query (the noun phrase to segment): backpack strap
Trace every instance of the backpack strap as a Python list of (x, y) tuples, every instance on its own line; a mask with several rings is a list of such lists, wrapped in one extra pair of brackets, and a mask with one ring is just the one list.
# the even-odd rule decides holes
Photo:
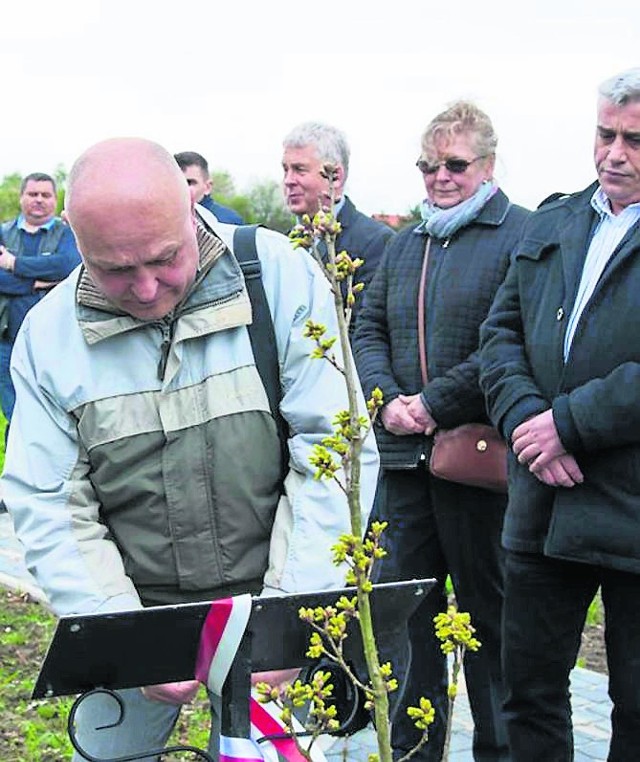
[(281, 413), (279, 405), (282, 398), (278, 354), (272, 317), (262, 280), (262, 269), (256, 246), (256, 232), (259, 225), (243, 225), (236, 228), (234, 232), (233, 246), (234, 254), (241, 268), (252, 307), (253, 321), (247, 328), (257, 369), (268, 397), (270, 409), (275, 420), (281, 447), (283, 478), (288, 469), (288, 426)]

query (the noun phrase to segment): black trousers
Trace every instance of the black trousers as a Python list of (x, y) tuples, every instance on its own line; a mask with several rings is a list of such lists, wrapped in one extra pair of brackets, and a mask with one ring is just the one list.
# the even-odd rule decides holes
[(555, 560), (542, 555), (507, 552), (504, 617), (504, 673), (507, 692), (505, 710), (512, 760), (516, 762), (569, 762), (574, 759), (569, 683), (570, 672), (575, 663), (587, 610), (597, 590), (601, 585), (605, 617), (605, 634), (609, 671), (609, 693), (614, 706), (612, 714), (612, 736), (608, 762), (626, 762), (640, 758), (640, 576), (591, 565)]
[(436, 721), (431, 727), (428, 743), (413, 760), (437, 762), (441, 759), (446, 724), (448, 675), (446, 659), (435, 636), (433, 618), (448, 607), (444, 587), (447, 574), (451, 576), (460, 610), (469, 612), (482, 645), (478, 652), (466, 654), (464, 669), (469, 699), (474, 721), (473, 755), (477, 762), (493, 762), (508, 760), (506, 730), (502, 715), (503, 688), (500, 657), (501, 643), (500, 631), (503, 599), (503, 555), (500, 538), (506, 500), (504, 496), (439, 480), (420, 467), (416, 470), (382, 470), (373, 514), (390, 522), (384, 541), (390, 555), (382, 561), (377, 577), (381, 582), (434, 576), (438, 583), (409, 621), (410, 663), (404, 658), (406, 643), (398, 642), (382, 657), (390, 660), (404, 689), (394, 708), (392, 743), (397, 756), (413, 747), (421, 735), (405, 712), (408, 706), (416, 706), (421, 695), (430, 699), (436, 710)]

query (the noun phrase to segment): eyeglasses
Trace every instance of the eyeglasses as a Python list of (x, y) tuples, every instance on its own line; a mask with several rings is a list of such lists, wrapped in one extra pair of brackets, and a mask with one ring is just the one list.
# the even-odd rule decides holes
[(419, 159), (416, 163), (416, 165), (422, 174), (434, 174), (443, 164), (447, 171), (453, 174), (463, 174), (471, 164), (481, 159), (486, 158), (486, 156), (482, 155), (471, 160), (467, 160), (459, 158), (449, 158), (442, 162), (432, 164), (423, 159)]

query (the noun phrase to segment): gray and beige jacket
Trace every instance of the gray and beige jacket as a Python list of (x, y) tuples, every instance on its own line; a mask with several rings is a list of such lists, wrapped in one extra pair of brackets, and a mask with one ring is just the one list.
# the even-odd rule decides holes
[[(325, 278), (311, 259), (294, 252), (286, 238), (263, 228), (257, 232), (257, 246), (276, 337), (282, 388), (281, 411), (289, 427), (289, 470), (280, 495), (280, 451), (275, 423), (254, 361), (246, 325), (251, 322), (251, 307), (238, 263), (230, 250), (234, 228), (207, 217), (216, 234), (199, 229), (200, 267), (195, 286), (171, 316), (161, 321), (145, 322), (113, 310), (81, 267), (30, 312), (15, 345), (12, 372), (18, 395), (1, 489), (25, 549), (27, 564), (59, 614), (131, 609), (143, 605), (200, 600), (241, 592), (315, 590), (342, 585), (345, 570), (332, 566), (330, 546), (350, 525), (345, 497), (337, 485), (314, 479), (309, 457), (314, 445), (332, 431), (332, 418), (347, 405), (343, 378), (328, 362), (310, 359), (313, 343), (302, 335), (306, 319), (312, 318), (336, 332), (332, 298)], [(371, 436), (366, 443), (363, 461), (363, 513), (365, 521), (373, 499), (378, 465), (377, 453)]]

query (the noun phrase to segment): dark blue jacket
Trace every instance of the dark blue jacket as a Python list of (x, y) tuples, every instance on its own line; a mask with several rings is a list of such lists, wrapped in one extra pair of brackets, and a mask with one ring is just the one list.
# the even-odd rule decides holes
[[(382, 223), (358, 211), (349, 197), (345, 196), (343, 205), (338, 213), (337, 218), (341, 225), (341, 231), (336, 240), (336, 252), (346, 251), (354, 259), (358, 257), (363, 259), (363, 265), (357, 270), (353, 283), (363, 282), (366, 289), (357, 296), (352, 311), (352, 315), (349, 333), (353, 334), (363, 300), (364, 294), (372, 279), (381, 261), (386, 244), (395, 233), (393, 229)], [(323, 258), (326, 262), (326, 248), (322, 243), (319, 250), (325, 252)], [(346, 282), (343, 286), (343, 298), (346, 298)]]
[(8, 320), (7, 331), (3, 338), (13, 341), (28, 311), (47, 293), (46, 289), (34, 290), (34, 280), (61, 281), (80, 263), (80, 257), (71, 229), (57, 217), (52, 227), (39, 229), (36, 233), (29, 233), (17, 227), (19, 218), (3, 223), (2, 232), (5, 247), (16, 256), (14, 272), (0, 270), (0, 295), (8, 300)]
[(216, 202), (209, 196), (204, 196), (198, 203), (210, 211), (215, 215), (219, 222), (230, 224), (243, 225), (245, 220), (234, 210)]
[[(400, 395), (422, 392), (439, 427), (449, 428), (463, 423), (486, 420), (484, 402), (478, 382), (478, 359), (479, 327), (487, 314), (494, 296), (506, 273), (510, 256), (515, 248), (528, 212), (521, 207), (511, 204), (505, 194), (498, 190), (474, 222), (458, 231), (449, 241), (431, 239), (426, 294), (426, 336), (429, 383), (422, 387), (418, 346), (417, 305), (420, 275), (427, 236), (414, 227), (403, 230), (389, 243), (382, 261), (366, 295), (353, 341), (356, 363), (366, 396), (377, 386), (382, 389), (386, 403)], [(383, 466), (390, 468), (414, 468), (431, 443), (422, 435), (397, 436), (387, 432), (379, 422), (376, 431)]]
[(508, 440), (519, 423), (552, 407), (554, 420), (564, 448), (574, 455), (584, 475), (584, 483), (570, 488), (552, 488), (541, 483), (511, 456), (509, 501), (502, 538), (507, 548), (640, 573), (640, 319), (640, 222), (634, 225), (612, 255), (578, 323), (566, 364), (563, 359), (564, 338), (597, 215), (589, 203), (597, 184), (579, 193), (544, 206), (529, 218), (513, 264), (482, 329), (481, 380), (492, 419)]

